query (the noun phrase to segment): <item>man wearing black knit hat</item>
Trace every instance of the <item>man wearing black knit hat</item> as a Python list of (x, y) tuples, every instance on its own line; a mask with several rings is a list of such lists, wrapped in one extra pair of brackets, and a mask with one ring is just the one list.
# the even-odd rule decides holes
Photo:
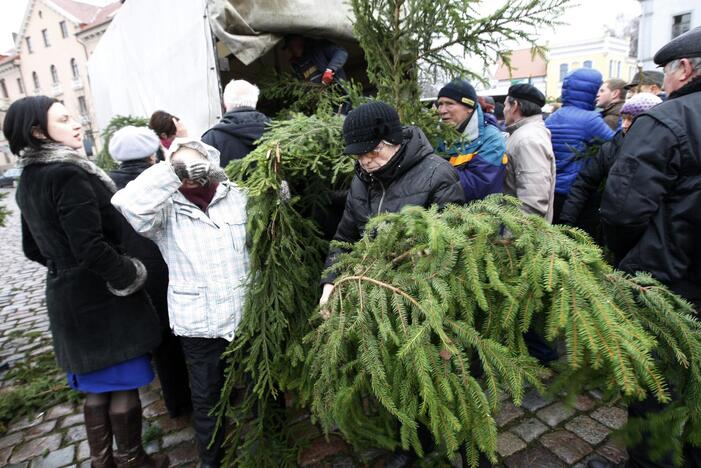
[(506, 147), (504, 138), (498, 128), (485, 122), (484, 114), (478, 103), (478, 98), (474, 87), (463, 79), (455, 79), (440, 89), (436, 103), (439, 115), (445, 124), (453, 126), (464, 136), (463, 140), (446, 149), (444, 142), (439, 147), (439, 151), (447, 153), (450, 157), (450, 162), (457, 172), (467, 201), (481, 199), (490, 194), (502, 192), (507, 158), (505, 154)]
[[(346, 200), (345, 210), (333, 240), (345, 242), (356, 242), (363, 236), (366, 224), (371, 217), (384, 212), (397, 212), (407, 205), (416, 205), (427, 207), (435, 204), (441, 207), (451, 203), (463, 204), (464, 198), (458, 178), (448, 162), (434, 154), (434, 150), (421, 130), (411, 126), (403, 127), (394, 108), (380, 101), (374, 101), (362, 105), (350, 112), (344, 121), (343, 132), (346, 153), (356, 159), (355, 172)], [(323, 279), (324, 289), (320, 303), (325, 304), (332, 291), (335, 277), (332, 273)], [(327, 259), (326, 266), (332, 265), (339, 250), (332, 249)]]
[(507, 166), (504, 187), (504, 193), (517, 197), (523, 203), (522, 210), (530, 214), (537, 214), (552, 222), (554, 201), (555, 175), (555, 160), (549, 131), (544, 125), (541, 108), (545, 105), (545, 97), (537, 88), (528, 84), (517, 84), (510, 87), (505, 102), (504, 111), (506, 130), (509, 134), (506, 151), (509, 162)]

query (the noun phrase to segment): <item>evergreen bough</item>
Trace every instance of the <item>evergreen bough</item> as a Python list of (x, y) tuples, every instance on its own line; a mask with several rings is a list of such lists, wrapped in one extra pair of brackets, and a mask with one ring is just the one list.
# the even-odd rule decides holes
[(309, 382), (313, 382), (311, 408), (327, 431), (337, 425), (348, 440), (358, 446), (378, 445), (392, 450), (398, 442), (421, 453), (417, 427), (425, 425), (446, 454), (453, 453), (464, 445), (468, 461), (476, 467), (479, 449), (495, 461), (497, 428), (492, 415), (497, 411), (501, 390), (519, 405), (526, 383), (543, 388), (537, 364), (527, 353), (523, 334), (540, 323), (547, 340), (563, 339), (567, 350), (566, 367), (551, 390), (567, 389), (575, 395), (588, 385), (597, 384), (632, 401), (650, 395), (662, 404), (671, 400), (667, 382), (673, 382), (681, 398), (658, 418), (631, 426), (633, 431), (652, 430), (661, 452), (670, 449), (670, 433), (678, 437), (672, 448), (679, 449), (685, 440), (699, 445), (700, 329), (690, 305), (644, 274), (632, 278), (614, 270), (602, 259), (601, 251), (581, 230), (551, 225), (541, 218), (520, 213), (516, 199), (492, 197), (465, 207), (450, 207), (442, 212), (407, 206), (401, 213), (378, 216), (369, 222), (365, 237), (353, 245), (341, 245), (350, 251), (333, 267), (339, 275), (328, 305), (332, 316), (307, 337)]

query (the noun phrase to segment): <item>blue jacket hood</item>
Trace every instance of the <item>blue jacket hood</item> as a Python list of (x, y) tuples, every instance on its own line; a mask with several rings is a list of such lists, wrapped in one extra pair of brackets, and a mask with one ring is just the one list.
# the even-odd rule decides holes
[(562, 86), (562, 98), (563, 106), (573, 106), (585, 110), (594, 110), (595, 106), (596, 96), (602, 83), (602, 76), (600, 72), (594, 69), (580, 68), (571, 72), (564, 78)]

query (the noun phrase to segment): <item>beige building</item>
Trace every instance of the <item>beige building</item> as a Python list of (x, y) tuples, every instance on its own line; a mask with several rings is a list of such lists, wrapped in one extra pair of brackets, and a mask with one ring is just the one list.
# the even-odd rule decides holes
[[(25, 88), (20, 67), (20, 57), (13, 50), (6, 55), (0, 55), (0, 124), (1, 126), (11, 102), (25, 96)], [(11, 153), (2, 133), (0, 133), (0, 170), (10, 167), (14, 162), (14, 158)]]
[[(16, 38), (17, 55), (13, 58), (0, 59), (0, 80), (4, 80), (9, 95), (1, 103), (0, 108), (5, 108), (14, 100), (24, 95), (47, 95), (62, 101), (73, 115), (79, 118), (85, 129), (85, 149), (88, 154), (95, 154), (99, 145), (99, 129), (94, 126), (95, 119), (94, 110), (88, 79), (87, 62), (98, 41), (121, 6), (121, 1), (100, 7), (71, 0), (29, 0), (22, 23)], [(3, 138), (0, 142), (0, 147), (5, 143)]]

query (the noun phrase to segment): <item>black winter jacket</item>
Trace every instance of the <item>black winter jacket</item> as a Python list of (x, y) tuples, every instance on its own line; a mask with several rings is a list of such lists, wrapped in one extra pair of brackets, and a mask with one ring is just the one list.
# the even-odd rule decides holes
[(570, 192), (563, 206), (559, 219), (561, 223), (579, 227), (583, 229), (599, 242), (603, 241), (600, 230), (600, 216), (599, 212), (604, 184), (609, 172), (615, 161), (618, 152), (622, 144), (624, 135), (622, 131), (618, 131), (611, 140), (601, 145), (597, 154), (587, 162), (578, 175), (571, 187)]
[[(124, 249), (127, 254), (140, 260), (146, 268), (148, 273), (145, 288), (158, 314), (162, 329), (166, 330), (170, 328), (169, 323), (167, 303), (168, 267), (163, 259), (160, 251), (154, 242), (136, 233), (129, 223), (124, 222), (122, 236)], [(119, 189), (121, 189), (152, 165), (145, 159), (122, 162), (119, 168), (108, 173)]]
[(645, 271), (698, 306), (701, 306), (701, 245), (698, 240), (701, 229), (701, 77), (669, 95), (669, 99), (637, 117), (625, 138), (618, 156), (610, 172), (601, 206), (601, 215), (607, 244), (620, 261), (619, 268), (627, 272)]
[(64, 370), (79, 374), (98, 370), (148, 353), (160, 343), (161, 335), (157, 316), (143, 289), (127, 296), (116, 296), (108, 290), (107, 283), (118, 289), (126, 288), (136, 280), (136, 270), (132, 262), (122, 254), (121, 243), (125, 220), (110, 203), (112, 192), (100, 179), (72, 163), (31, 164), (24, 168), (16, 195), (18, 204), (22, 212), (22, 231), (23, 249), (27, 257), (48, 267), (46, 286), (46, 302), (57, 361)]
[[(356, 174), (353, 179), (347, 196), (343, 215), (333, 240), (345, 242), (356, 242), (363, 236), (367, 222), (371, 217), (384, 212), (398, 212), (406, 205), (415, 205), (427, 208), (433, 204), (443, 207), (450, 203), (461, 204), (465, 202), (464, 193), (456, 172), (447, 161), (435, 155), (432, 147), (421, 130), (415, 127), (405, 127), (402, 144), (397, 154), (383, 167), (371, 174), (364, 171), (358, 162), (355, 167)], [(332, 265), (339, 250), (332, 248), (326, 262), (327, 267)], [(322, 283), (332, 283), (336, 276), (332, 274), (323, 278)]]
[(225, 168), (230, 161), (243, 158), (254, 149), (254, 142), (260, 138), (270, 121), (268, 117), (252, 108), (243, 107), (227, 112), (218, 123), (202, 135), (202, 141), (214, 147), (220, 151), (220, 167)]

